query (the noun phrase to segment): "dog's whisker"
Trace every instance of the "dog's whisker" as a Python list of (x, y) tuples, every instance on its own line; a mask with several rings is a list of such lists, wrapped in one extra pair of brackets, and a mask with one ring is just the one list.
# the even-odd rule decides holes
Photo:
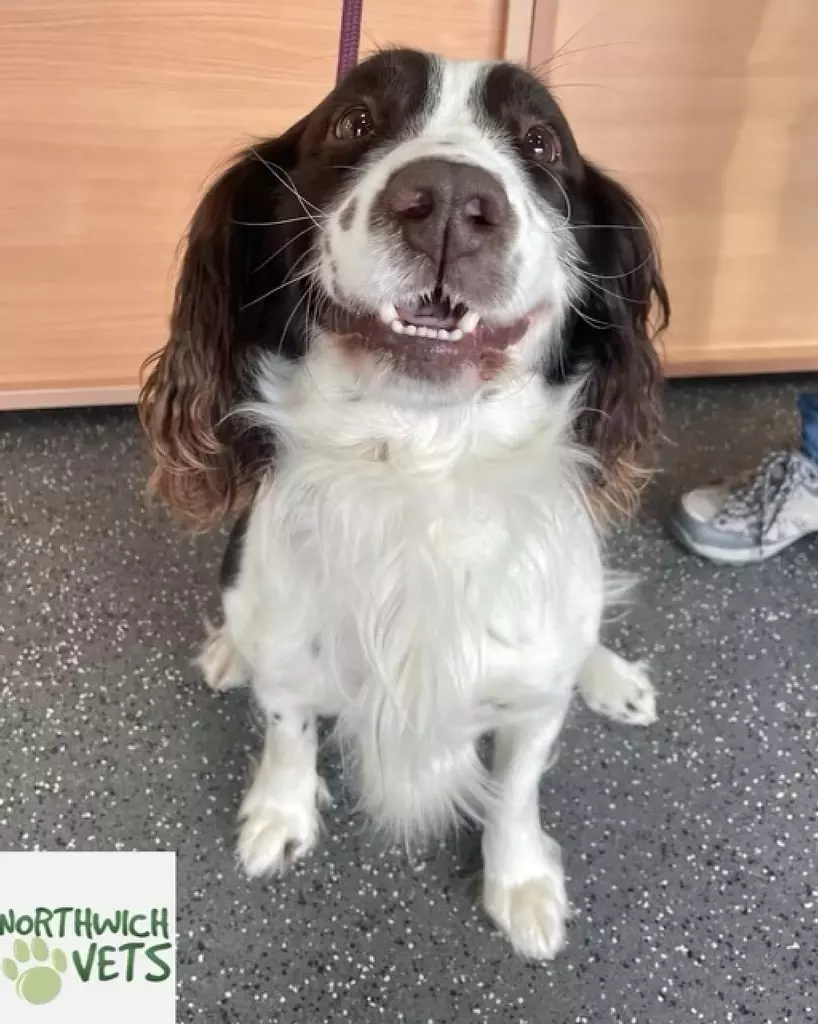
[(235, 219), (231, 219), (231, 223), (238, 226), (253, 227), (270, 227), (279, 226), (301, 222), (308, 220), (313, 221), (313, 217), (305, 215), (304, 216), (268, 221), (247, 221)]
[(611, 299), (615, 302), (623, 302), (639, 309), (643, 307), (643, 303), (638, 299), (632, 298), (626, 295), (622, 295), (592, 282), (585, 282), (590, 294), (597, 297), (604, 303), (607, 299)]
[[(315, 213), (322, 214), (321, 209), (305, 199), (292, 181), (291, 177), (281, 169), (276, 168), (261, 156), (256, 149), (251, 147), (249, 151), (267, 168), (271, 175), (297, 199), (306, 214), (320, 231), (324, 230), (316, 218)], [(309, 206), (316, 212), (311, 214)]]
[(599, 83), (585, 82), (554, 82), (549, 79), (549, 86), (552, 90), (557, 91), (566, 88), (590, 88), (597, 89), (611, 93), (615, 95), (621, 95), (622, 91), (611, 86)]
[(323, 213), (320, 207), (308, 200), (301, 194), (289, 172), (284, 168), (277, 164), (271, 162), (261, 156), (255, 148), (251, 147), (251, 152), (259, 159), (275, 178), (296, 196), (305, 208), (305, 213), (307, 206), (311, 207), (319, 214)]
[(278, 350), (280, 356), (282, 352), (286, 341), (287, 334), (294, 317), (301, 305), (306, 299), (308, 304), (308, 297), (310, 293), (310, 288), (308, 287), (297, 300), (286, 321), (279, 337)]
[(618, 329), (619, 325), (597, 319), (583, 311), (569, 301), (568, 305), (578, 317), (590, 326), (599, 329), (603, 328)]
[[(564, 56), (570, 46), (580, 35), (588, 30), (602, 15), (606, 13), (606, 9), (602, 8), (565, 39), (561, 45), (542, 62), (534, 68), (534, 74), (537, 75), (552, 62)], [(600, 44), (589, 44), (588, 49), (595, 47)], [(577, 48), (571, 52), (582, 52), (582, 48)]]
[(262, 269), (299, 239), (312, 230), (312, 224), (296, 234), (263, 260), (254, 270), (254, 273)]
[(578, 230), (607, 230), (645, 232), (649, 233), (651, 229), (647, 225), (625, 224), (599, 224), (575, 223), (568, 226), (551, 227), (552, 232), (557, 233), (568, 233), (572, 234)]
[(249, 308), (269, 298), (283, 289), (289, 286), (297, 283), (310, 277), (315, 269), (311, 268), (301, 274), (283, 281), (279, 284), (261, 295), (249, 301), (241, 306), (241, 311)]
[(561, 230), (571, 222), (572, 205), (569, 195), (564, 185), (554, 173), (550, 171), (547, 167), (543, 166), (541, 169), (550, 177), (557, 186), (563, 197), (565, 204), (565, 210), (563, 224), (557, 226), (555, 230)]
[(586, 278), (582, 278), (589, 291), (601, 298), (607, 296), (618, 301), (623, 301), (637, 306), (642, 304), (641, 300), (628, 297), (605, 287), (590, 279)]
[(577, 272), (587, 280), (614, 280), (628, 277), (638, 273), (641, 269), (650, 264), (656, 262), (657, 258), (655, 251), (652, 247), (651, 251), (633, 268), (621, 273), (615, 274), (594, 274), (581, 268), (577, 268)]
[[(306, 249), (293, 263), (284, 279), (284, 283), (288, 283), (287, 282), (294, 271), (298, 270), (302, 263), (309, 258), (316, 255), (317, 246), (313, 244)], [(320, 257), (317, 257), (318, 261), (320, 261)]]

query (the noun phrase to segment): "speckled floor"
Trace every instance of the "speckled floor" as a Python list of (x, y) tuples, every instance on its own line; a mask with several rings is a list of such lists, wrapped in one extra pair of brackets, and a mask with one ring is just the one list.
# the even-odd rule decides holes
[(662, 694), (660, 723), (644, 732), (613, 726), (577, 707), (564, 738), (561, 759), (542, 784), (543, 816), (563, 850), (577, 916), (570, 928), (570, 947), (552, 966), (530, 966), (517, 960), (473, 908), (469, 890), (477, 846), (469, 835), (413, 866), (375, 841), (343, 801), (333, 755), (328, 753), (337, 798), (320, 851), (283, 882), (249, 883), (236, 871), (230, 845), (250, 753), (258, 749), (245, 694), (216, 699), (204, 690), (189, 662), (205, 613), (215, 614), (215, 576), (221, 541), (185, 538), (140, 497), (146, 466), (132, 410), (0, 415), (0, 525), (3, 608), (0, 617), (0, 844), (7, 849), (176, 849), (179, 856), (180, 960), (179, 1020), (223, 1024), (320, 1024), (331, 1021), (454, 1024), (489, 1020), (511, 1024), (805, 1023), (818, 1017), (818, 540), (805, 541), (775, 561), (742, 570), (718, 569), (683, 553), (668, 539), (662, 523), (675, 490), (742, 467), (793, 435), (793, 381), (684, 384), (669, 391), (669, 447), (640, 522), (614, 539), (614, 560), (645, 577), (640, 604), (610, 631), (618, 649), (650, 660)]

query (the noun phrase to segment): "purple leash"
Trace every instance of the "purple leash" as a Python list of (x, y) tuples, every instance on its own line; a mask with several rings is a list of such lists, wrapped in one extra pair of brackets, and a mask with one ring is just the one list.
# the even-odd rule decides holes
[(342, 9), (337, 70), (337, 81), (341, 80), (345, 74), (357, 65), (358, 61), (362, 6), (362, 0), (342, 0)]

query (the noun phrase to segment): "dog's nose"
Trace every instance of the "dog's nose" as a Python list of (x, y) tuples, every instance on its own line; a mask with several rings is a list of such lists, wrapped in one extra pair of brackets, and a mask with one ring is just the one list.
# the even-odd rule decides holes
[(398, 170), (387, 183), (383, 195), (384, 212), (392, 222), (399, 226), (406, 243), (410, 248), (431, 258), (437, 265), (471, 255), (499, 240), (507, 234), (502, 230), (510, 219), (510, 204), (502, 184), (489, 172), (475, 165), (439, 159), (421, 159), (413, 162)]

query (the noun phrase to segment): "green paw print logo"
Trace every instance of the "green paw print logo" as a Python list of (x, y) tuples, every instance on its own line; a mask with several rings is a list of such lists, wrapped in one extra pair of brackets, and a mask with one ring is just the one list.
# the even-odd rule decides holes
[(16, 983), (16, 990), (18, 997), (33, 1005), (44, 1005), (56, 999), (62, 988), (62, 975), (67, 969), (67, 960), (65, 954), (57, 948), (49, 953), (49, 948), (42, 938), (33, 938), (30, 947), (24, 940), (18, 939), (13, 944), (13, 958), (4, 958), (2, 964), (2, 971), (6, 978)]

